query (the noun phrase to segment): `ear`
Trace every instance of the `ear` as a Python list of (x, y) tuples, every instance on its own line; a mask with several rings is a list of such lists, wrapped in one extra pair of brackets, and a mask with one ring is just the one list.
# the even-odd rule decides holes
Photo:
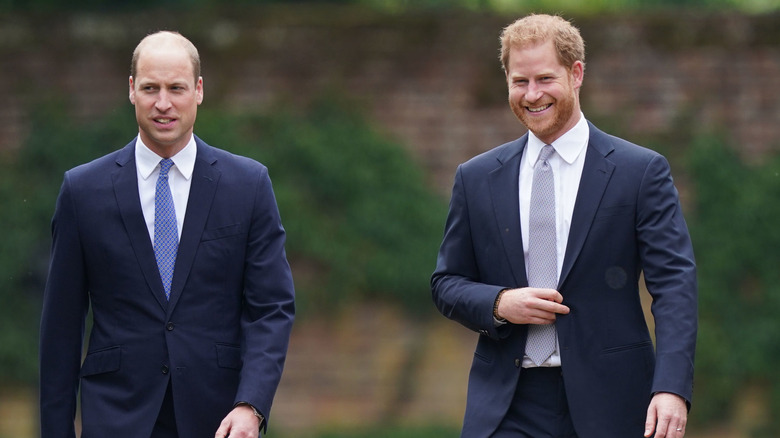
[(571, 68), (571, 73), (572, 84), (575, 89), (579, 89), (583, 83), (584, 77), (584, 64), (580, 61), (575, 61)]
[(204, 97), (203, 83), (203, 79), (200, 76), (196, 84), (196, 101), (199, 106), (202, 102)]
[(135, 94), (133, 77), (131, 75), (129, 78), (129, 99), (131, 103), (131, 104), (135, 105)]

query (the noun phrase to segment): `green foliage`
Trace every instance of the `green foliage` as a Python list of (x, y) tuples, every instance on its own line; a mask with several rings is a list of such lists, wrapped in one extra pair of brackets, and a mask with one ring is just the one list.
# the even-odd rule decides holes
[[(696, 368), (697, 377), (695, 401), (696, 418), (706, 421), (721, 419), (732, 411), (742, 391), (757, 389), (765, 393), (768, 412), (780, 412), (780, 378), (775, 367), (780, 358), (780, 319), (777, 314), (780, 304), (780, 231), (777, 225), (780, 214), (780, 159), (776, 158), (751, 166), (743, 164), (735, 152), (714, 138), (700, 138), (691, 149), (689, 170), (694, 179), (695, 205), (689, 220), (697, 258), (700, 289), (700, 332)], [(780, 418), (769, 416), (765, 425), (755, 425), (770, 431), (773, 437), (780, 433)]]
[[(269, 166), (283, 220), (288, 233), (288, 254), (293, 268), (300, 309), (321, 312), (335, 309), (340, 304), (357, 299), (381, 299), (406, 307), (410, 313), (431, 311), (428, 279), (435, 263), (435, 256), (446, 212), (444, 202), (426, 190), (421, 171), (399, 145), (385, 138), (354, 110), (332, 100), (320, 102), (304, 115), (281, 111), (268, 114), (201, 112), (195, 131), (207, 142), (239, 154), (255, 158)], [(0, 163), (0, 191), (4, 203), (0, 226), (7, 232), (0, 245), (0, 383), (35, 382), (39, 314), (46, 273), (50, 238), (49, 224), (64, 170), (120, 148), (137, 134), (132, 107), (117, 111), (100, 121), (84, 126), (75, 125), (61, 103), (42, 104), (32, 117), (28, 139), (18, 153), (5, 156)]]
[(346, 102), (325, 99), (314, 104), (304, 115), (282, 110), (268, 114), (217, 114), (200, 112), (197, 130), (203, 138), (236, 153), (257, 159), (269, 167), (284, 225), (288, 233), (288, 250), (295, 277), (299, 305), (304, 311), (312, 307), (331, 310), (340, 305), (362, 298), (378, 298), (402, 304), (409, 312), (431, 311), (428, 278), (433, 269), (446, 213), (444, 202), (426, 189), (422, 173), (400, 145), (391, 141), (375, 130)]
[[(66, 115), (65, 107), (59, 102), (47, 102), (38, 106), (31, 116), (29, 137), (17, 155), (5, 155), (0, 162), (0, 196), (3, 200), (3, 212), (0, 216), (0, 228), (6, 231), (0, 245), (0, 383), (21, 382), (34, 382), (36, 377), (39, 314), (46, 273), (49, 247), (49, 224), (64, 170), (97, 157), (117, 148), (117, 139), (130, 140), (136, 128), (125, 122), (123, 129), (117, 122), (120, 118), (116, 117), (88, 126), (75, 128)], [(132, 112), (123, 113), (121, 119), (133, 120)]]

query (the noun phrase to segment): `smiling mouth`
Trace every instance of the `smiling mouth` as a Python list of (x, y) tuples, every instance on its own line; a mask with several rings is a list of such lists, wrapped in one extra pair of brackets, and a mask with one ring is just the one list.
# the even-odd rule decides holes
[(172, 122), (174, 120), (171, 118), (155, 118), (154, 121), (161, 124), (168, 124)]
[(527, 106), (526, 108), (529, 112), (534, 113), (542, 112), (552, 106), (552, 104), (548, 104), (546, 105), (545, 105), (537, 107), (531, 107)]

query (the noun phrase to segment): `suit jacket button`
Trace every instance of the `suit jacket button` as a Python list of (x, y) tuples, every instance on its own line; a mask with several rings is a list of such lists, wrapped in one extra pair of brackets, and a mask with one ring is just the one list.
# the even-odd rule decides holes
[(517, 358), (515, 358), (514, 362), (515, 366), (519, 368), (522, 364), (522, 363), (521, 359)]
[(167, 365), (163, 365), (161, 368), (162, 375), (163, 374), (168, 374), (169, 370), (169, 367)]
[(172, 331), (173, 330), (175, 326), (174, 323), (170, 322), (168, 322), (166, 326), (166, 328), (168, 331)]

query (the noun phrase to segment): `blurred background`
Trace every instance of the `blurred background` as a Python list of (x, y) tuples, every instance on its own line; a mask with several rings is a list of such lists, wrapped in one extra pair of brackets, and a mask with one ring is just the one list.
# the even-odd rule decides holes
[(606, 131), (660, 151), (670, 159), (693, 239), (699, 266), (701, 319), (693, 406), (687, 437), (780, 437), (780, 316), (780, 158), (780, 0), (379, 0), (263, 1), (171, 0), (119, 2), (112, 0), (0, 0), (0, 303), (0, 437), (37, 437), (37, 335), (50, 241), (49, 224), (64, 170), (126, 145), (138, 133), (127, 89), (131, 52), (143, 35), (160, 29), (179, 30), (201, 50), (205, 96), (194, 131), (211, 144), (268, 164), (288, 237), (288, 252), (296, 283), (298, 312), (285, 372), (274, 406), (269, 436), (283, 438), (390, 437), (457, 437), (464, 409), (467, 374), (477, 336), (435, 312), (428, 285), (441, 237), (456, 164), (525, 133), (507, 106), (505, 83), (498, 59), (498, 35), (503, 27), (527, 12), (561, 13), (579, 27), (586, 41), (587, 69), (581, 96), (585, 116)]

